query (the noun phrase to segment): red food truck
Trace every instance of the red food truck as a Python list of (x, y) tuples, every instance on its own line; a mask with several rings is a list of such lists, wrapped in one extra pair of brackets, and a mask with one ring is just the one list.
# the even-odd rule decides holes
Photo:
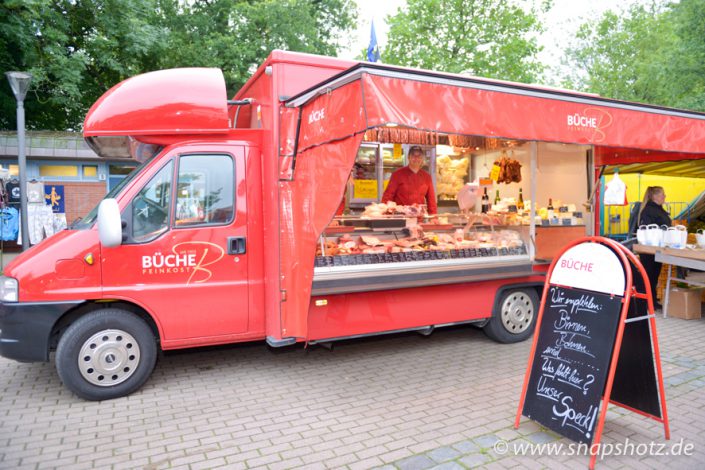
[[(230, 101), (219, 69), (173, 69), (138, 75), (111, 88), (91, 107), (84, 124), (84, 137), (100, 156), (136, 158), (143, 163), (82, 220), (19, 255), (6, 268), (0, 283), (0, 355), (20, 361), (48, 361), (53, 351), (59, 376), (67, 387), (84, 399), (101, 400), (127, 395), (147, 382), (160, 350), (263, 340), (275, 347), (299, 343), (323, 343), (346, 338), (413, 330), (427, 333), (437, 326), (470, 323), (482, 326), (490, 337), (502, 342), (522, 341), (532, 333), (548, 259), (567, 241), (594, 232), (591, 208), (583, 206), (593, 189), (595, 149), (675, 152), (686, 158), (705, 151), (705, 122), (702, 114), (617, 101), (586, 94), (471, 77), (279, 51), (274, 51)], [(439, 194), (448, 194), (477, 180), (495, 196), (493, 205), (479, 202), (462, 212), (447, 202), (431, 219), (405, 213), (402, 207), (378, 202), (391, 172), (404, 164), (404, 154), (411, 145), (422, 145)], [(356, 200), (372, 201), (373, 210), (353, 206)]]

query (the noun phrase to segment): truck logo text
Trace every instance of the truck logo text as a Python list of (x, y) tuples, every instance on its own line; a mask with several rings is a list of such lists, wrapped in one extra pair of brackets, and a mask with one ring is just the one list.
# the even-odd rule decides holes
[(224, 257), (224, 249), (218, 245), (207, 242), (184, 242), (176, 245), (172, 248), (171, 253), (164, 254), (160, 252), (142, 256), (142, 274), (146, 276), (177, 274), (188, 274), (186, 284), (207, 282), (212, 276), (212, 272), (208, 267)]
[(571, 114), (567, 116), (567, 122), (568, 126), (575, 126), (584, 127), (597, 128), (597, 117), (590, 117), (578, 114)]
[(605, 130), (611, 125), (613, 118), (609, 112), (600, 108), (594, 107), (585, 107), (582, 112), (577, 112), (566, 116), (566, 122), (568, 127), (574, 130), (581, 131), (586, 131), (590, 132), (590, 140), (595, 143), (604, 141), (606, 137)]
[(325, 108), (321, 108), (323, 109), (313, 111), (309, 116), (308, 121), (309, 124), (319, 121), (325, 118)]

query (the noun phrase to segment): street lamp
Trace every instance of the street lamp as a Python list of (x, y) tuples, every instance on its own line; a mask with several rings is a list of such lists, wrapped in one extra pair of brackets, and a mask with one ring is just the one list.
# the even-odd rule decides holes
[(17, 125), (18, 147), (18, 158), (20, 189), (20, 208), (22, 236), (22, 245), (24, 251), (29, 247), (29, 239), (27, 201), (26, 155), (25, 150), (25, 124), (24, 99), (29, 88), (32, 77), (31, 73), (15, 71), (5, 73), (9, 82), (17, 102)]

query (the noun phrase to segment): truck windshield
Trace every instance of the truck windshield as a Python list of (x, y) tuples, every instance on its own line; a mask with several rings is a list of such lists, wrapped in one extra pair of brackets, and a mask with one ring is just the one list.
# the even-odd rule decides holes
[[(142, 168), (151, 160), (144, 161), (131, 172), (109, 191), (103, 199), (113, 198), (118, 194), (119, 194), (124, 187), (141, 172)], [(97, 218), (99, 204), (97, 204), (85, 217), (77, 219), (70, 224), (69, 229), (76, 230), (83, 230), (92, 227)]]

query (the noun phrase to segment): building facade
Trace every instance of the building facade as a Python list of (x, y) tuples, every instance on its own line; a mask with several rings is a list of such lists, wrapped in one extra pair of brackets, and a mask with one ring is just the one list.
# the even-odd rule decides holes
[[(63, 132), (29, 131), (26, 134), (27, 182), (42, 182), (48, 194), (54, 189), (54, 194), (60, 194), (68, 224), (85, 215), (105, 196), (107, 192), (124, 178), (139, 164), (132, 159), (121, 159), (107, 160), (99, 157), (85, 142), (80, 133)], [(18, 144), (16, 132), (0, 132), (0, 168), (8, 181), (18, 178)]]

